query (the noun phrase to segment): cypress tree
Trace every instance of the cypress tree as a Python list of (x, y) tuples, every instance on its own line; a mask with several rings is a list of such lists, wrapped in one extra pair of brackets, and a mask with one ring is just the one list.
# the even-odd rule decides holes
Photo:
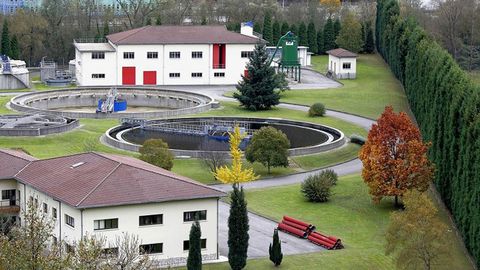
[(2, 30), (2, 34), (1, 47), (1, 54), (9, 56), (11, 55), (10, 45), (9, 30), (8, 26), (8, 22), (5, 18)]
[(319, 54), (320, 55), (325, 53), (324, 46), (324, 40), (323, 33), (323, 29), (319, 29), (317, 33), (317, 54)]
[(299, 26), (298, 31), (298, 36), (297, 34), (299, 41), (299, 45), (302, 46), (308, 46), (308, 42), (307, 31), (305, 23), (302, 21)]
[(288, 85), (283, 74), (275, 72), (275, 69), (268, 64), (269, 58), (264, 44), (257, 44), (250, 60), (247, 64), (248, 76), (243, 76), (242, 79), (236, 87), (239, 93), (234, 93), (234, 97), (240, 102), (242, 106), (249, 110), (266, 110), (271, 108), (271, 107), (279, 104), (280, 95), (278, 89), (282, 90), (287, 89)]
[(152, 22), (151, 17), (148, 17), (146, 21), (146, 25), (152, 25)]
[(269, 11), (267, 11), (264, 17), (263, 28), (263, 33), (262, 31), (263, 39), (269, 42), (269, 44), (273, 44), (272, 28), (272, 24), (271, 19), (272, 21), (271, 15)]
[(256, 22), (255, 22), (253, 27), (253, 31), (257, 33), (262, 33), (262, 25), (260, 23)]
[(103, 32), (103, 36), (105, 37), (110, 34), (109, 26), (108, 22), (106, 22), (104, 23)]
[(308, 44), (310, 52), (316, 53), (318, 52), (317, 35), (317, 34), (314, 23), (311, 21), (308, 26), (307, 32)]
[(249, 236), (248, 232), (249, 228), (248, 219), (247, 204), (242, 186), (239, 190), (238, 184), (234, 184), (232, 193), (231, 194), (231, 201), (230, 212), (228, 220), (228, 245), (229, 249), (228, 256), (229, 263), (232, 270), (240, 270), (246, 266)]
[[(337, 18), (334, 23), (333, 25), (334, 37), (334, 41), (336, 40), (340, 32), (341, 28), (341, 23), (339, 18)], [(339, 46), (335, 45), (335, 49), (336, 48)]]
[(189, 236), (189, 250), (187, 262), (187, 269), (190, 270), (201, 270), (202, 268), (201, 242), (201, 228), (199, 223), (198, 220), (194, 220), (196, 221), (192, 224)]
[(271, 45), (275, 45), (278, 43), (280, 36), (281, 38), (281, 34), (280, 23), (276, 20), (275, 20), (272, 27), (272, 36), (273, 44)]
[(281, 26), (281, 35), (279, 36), (282, 36), (286, 34), (289, 30), (289, 26), (287, 22), (283, 22)]
[(328, 18), (326, 23), (324, 26), (323, 34), (324, 48), (323, 48), (325, 52), (333, 49), (336, 47), (335, 40), (335, 35), (333, 26), (333, 22), (331, 18)]
[(277, 229), (274, 230), (273, 239), (273, 243), (270, 244), (269, 249), (269, 256), (270, 260), (274, 263), (275, 266), (279, 266), (281, 263), (283, 258), (283, 254), (281, 250), (281, 243), (279, 238), (278, 231)]
[(373, 32), (372, 28), (371, 23), (367, 23), (365, 30), (365, 43), (363, 49), (364, 52), (369, 54), (373, 53), (375, 49), (374, 46)]
[(11, 53), (10, 57), (13, 59), (19, 59), (20, 57), (20, 51), (18, 41), (16, 35), (13, 35), (11, 42)]
[(159, 14), (156, 19), (156, 25), (162, 25), (162, 22), (161, 17)]
[(297, 37), (298, 35), (298, 29), (296, 25), (295, 24), (291, 24), (293, 25), (290, 25), (290, 31), (296, 35)]

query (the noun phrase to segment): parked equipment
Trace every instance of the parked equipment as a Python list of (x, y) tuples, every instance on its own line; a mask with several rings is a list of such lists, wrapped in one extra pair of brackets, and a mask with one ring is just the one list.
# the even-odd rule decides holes
[(305, 238), (314, 244), (321, 246), (329, 250), (336, 249), (340, 249), (344, 248), (340, 239), (333, 236), (328, 236), (319, 232), (315, 231), (316, 227), (313, 225), (288, 216), (284, 216), (282, 220), (278, 225), (278, 229), (286, 233), (294, 235), (301, 238)]

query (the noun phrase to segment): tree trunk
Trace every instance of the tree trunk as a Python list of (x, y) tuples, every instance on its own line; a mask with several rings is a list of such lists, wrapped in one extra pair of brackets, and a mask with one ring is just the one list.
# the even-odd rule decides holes
[(397, 209), (399, 206), (398, 199), (398, 195), (395, 195), (395, 203), (394, 204)]

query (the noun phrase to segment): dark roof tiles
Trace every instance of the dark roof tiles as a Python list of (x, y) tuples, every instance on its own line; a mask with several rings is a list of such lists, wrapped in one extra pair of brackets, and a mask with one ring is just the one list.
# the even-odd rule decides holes
[(32, 161), (37, 159), (33, 158), (35, 157), (30, 156), (23, 152), (9, 149), (0, 149), (0, 179), (13, 179), (16, 174)]
[(359, 56), (355, 53), (354, 53), (342, 48), (336, 48), (338, 49), (334, 49), (327, 51), (327, 54), (337, 57), (342, 58), (351, 57), (355, 57)]

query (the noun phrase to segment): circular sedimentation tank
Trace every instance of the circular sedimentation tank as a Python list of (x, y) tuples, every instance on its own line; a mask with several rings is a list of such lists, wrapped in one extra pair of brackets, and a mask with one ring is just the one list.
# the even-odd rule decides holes
[(158, 138), (164, 140), (169, 146), (172, 152), (177, 156), (202, 157), (211, 152), (228, 154), (229, 147), (228, 140), (228, 131), (232, 129), (232, 125), (239, 125), (247, 138), (243, 143), (243, 149), (248, 143), (248, 138), (257, 130), (265, 126), (271, 126), (284, 132), (290, 141), (291, 146), (288, 153), (293, 156), (312, 154), (330, 150), (342, 146), (345, 142), (345, 135), (339, 130), (328, 126), (311, 123), (274, 118), (215, 117), (214, 117), (190, 117), (186, 118), (159, 119), (134, 123), (128, 123), (109, 129), (102, 138), (103, 142), (114, 147), (131, 151), (137, 151), (146, 139)]
[(0, 115), (0, 136), (38, 136), (59, 133), (69, 131), (79, 126), (79, 122), (77, 119), (73, 119), (60, 116), (50, 115), (35, 114), (33, 115)]
[(118, 92), (120, 97), (128, 102), (128, 107), (126, 111), (111, 113), (97, 113), (98, 101), (106, 96), (110, 88), (104, 87), (91, 87), (87, 88), (74, 88), (50, 91), (38, 92), (23, 94), (12, 98), (10, 102), (10, 107), (18, 111), (29, 113), (37, 113), (63, 116), (73, 118), (166, 118), (203, 112), (208, 110), (217, 104), (213, 99), (206, 95), (195, 93), (154, 88), (124, 87), (117, 87)]

